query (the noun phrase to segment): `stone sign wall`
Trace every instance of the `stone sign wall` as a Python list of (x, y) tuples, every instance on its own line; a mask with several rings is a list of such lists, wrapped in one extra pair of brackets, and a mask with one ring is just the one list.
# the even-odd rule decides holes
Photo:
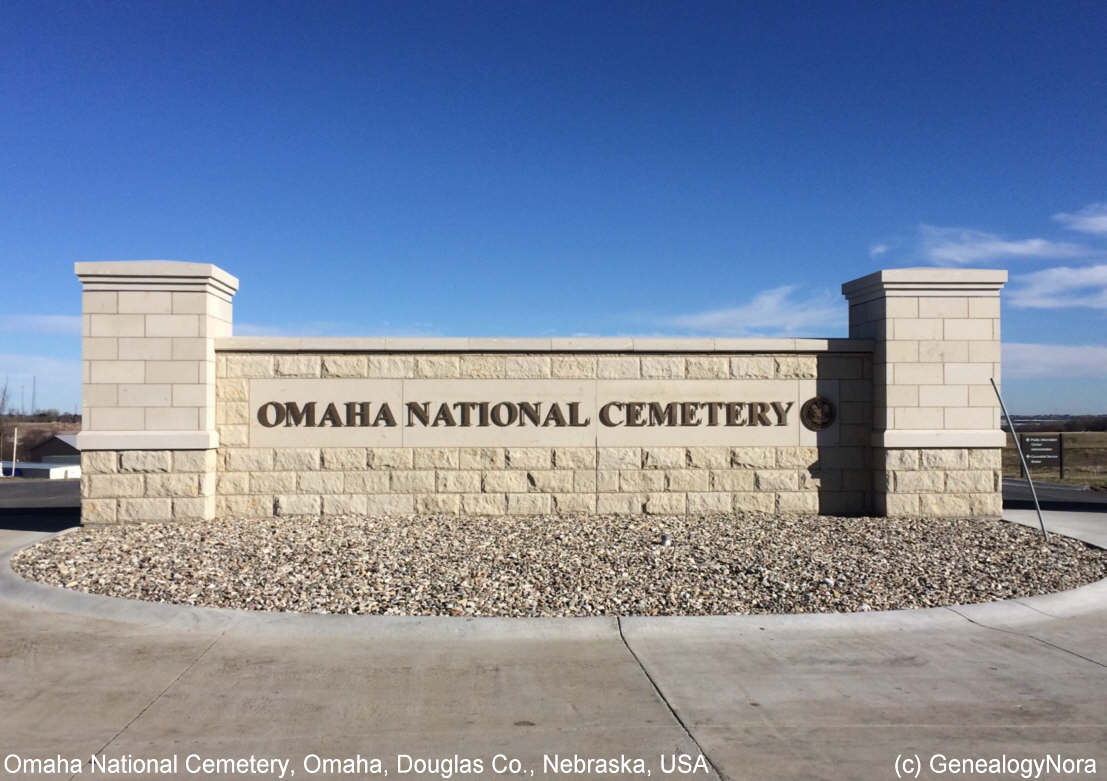
[(998, 374), (998, 296), (1005, 272), (923, 269), (881, 272), (843, 286), (850, 303), (851, 339), (267, 339), (231, 337), (231, 299), (239, 282), (209, 265), (166, 262), (77, 263), (85, 287), (84, 406), (82, 505), (86, 523), (266, 515), (365, 513), (423, 514), (783, 512), (998, 515), (1001, 434), (992, 402), (980, 392), (981, 381)]
[[(867, 344), (810, 340), (799, 354), (795, 340), (779, 340), (790, 353), (749, 355), (732, 351), (650, 354), (648, 340), (612, 353), (556, 352), (549, 341), (516, 344), (533, 352), (475, 352), (469, 342), (446, 352), (373, 353), (361, 340), (299, 342), (307, 351), (281, 352), (294, 346), (280, 339), (227, 339), (218, 344), (216, 413), (221, 441), (216, 510), (218, 514), (383, 512), (396, 513), (672, 513), (746, 510), (860, 513), (871, 503), (869, 459), (871, 362)], [(817, 433), (800, 424), (799, 404), (817, 395), (834, 401), (838, 414), (834, 422)], [(307, 404), (312, 404), (314, 425), (307, 426)], [(839, 403), (843, 385), (851, 400)], [(333, 420), (321, 426), (328, 408)]]

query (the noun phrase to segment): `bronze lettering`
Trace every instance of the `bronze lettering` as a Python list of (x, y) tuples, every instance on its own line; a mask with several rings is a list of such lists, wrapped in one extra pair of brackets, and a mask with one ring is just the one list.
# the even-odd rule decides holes
[(477, 404), (473, 402), (456, 402), (451, 406), (460, 413), (460, 425), (463, 427), (467, 427), (471, 425), (471, 411)]
[(319, 423), (319, 427), (326, 427), (328, 423), (333, 427), (342, 427), (343, 425), (341, 418), (336, 406), (333, 402), (329, 403)]
[(456, 422), (447, 403), (441, 403), (432, 423), (432, 427), (436, 427), (440, 425), (451, 426), (457, 426)]
[[(605, 427), (682, 426), (787, 426), (794, 401), (668, 401), (610, 401), (599, 407), (598, 422)], [(503, 401), (497, 402), (414, 402), (405, 402), (407, 426), (448, 427), (488, 426), (589, 427), (592, 419), (581, 412), (582, 402)], [(374, 411), (373, 401), (328, 402), (322, 415), (317, 418), (317, 407), (325, 402), (268, 401), (261, 404), (256, 411), (256, 420), (265, 428), (301, 426), (314, 427), (395, 427), (398, 423), (388, 403), (380, 403)]]
[(345, 402), (346, 416), (345, 426), (349, 427), (353, 426), (368, 427), (371, 425), (370, 414), (370, 402)]
[(315, 413), (316, 402), (308, 402), (301, 410), (296, 402), (286, 402), (284, 406), (286, 411), (285, 426), (297, 426), (302, 424), (311, 427), (316, 426)]
[[(501, 427), (512, 425), (516, 420), (518, 416), (518, 409), (515, 404), (508, 402), (500, 402), (491, 408), (490, 418), (494, 424)], [(503, 416), (506, 409), (506, 418)]]
[(376, 416), (371, 424), (375, 427), (382, 424), (388, 427), (395, 427), (397, 424), (392, 412), (388, 404), (384, 403), (379, 408)]
[(417, 419), (423, 426), (428, 426), (430, 421), (429, 412), (429, 402), (408, 402), (406, 406), (408, 414), (407, 419), (407, 427), (415, 426), (413, 421)]
[(567, 425), (564, 415), (559, 404), (553, 402), (541, 426), (546, 427), (552, 425), (559, 427), (563, 427)]
[(783, 403), (774, 401), (772, 404), (773, 409), (777, 417), (777, 426), (787, 426), (787, 415), (794, 402)]
[(546, 424), (540, 423), (540, 411), (541, 403), (519, 402), (519, 426), (524, 426), (527, 419), (536, 427)]
[(617, 423), (612, 421), (610, 414), (612, 408), (620, 410), (625, 406), (620, 402), (608, 402), (602, 406), (599, 412), (600, 423), (608, 427), (614, 427), (620, 425)]
[(653, 426), (657, 425), (674, 426), (678, 425), (678, 403), (671, 402), (663, 406), (658, 402), (649, 402), (649, 425)]
[(770, 405), (764, 402), (749, 402), (749, 426), (771, 426), (772, 424), (768, 416)]
[[(284, 406), (277, 402), (271, 401), (265, 403), (258, 408), (257, 415), (258, 422), (263, 426), (270, 428), (280, 425), (285, 420), (285, 410)], [(273, 411), (273, 415), (270, 423), (270, 416), (266, 414), (266, 410), (271, 407)]]

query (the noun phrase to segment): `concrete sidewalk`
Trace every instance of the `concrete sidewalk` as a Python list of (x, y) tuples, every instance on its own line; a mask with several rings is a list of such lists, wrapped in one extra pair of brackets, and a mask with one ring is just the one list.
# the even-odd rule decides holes
[[(85, 778), (102, 777), (88, 769), (88, 755), (152, 757), (281, 757), (302, 777), (309, 775), (312, 757), (380, 757), (393, 778), (398, 775), (397, 756), (482, 758), (484, 769), (467, 777), (493, 777), (492, 756), (515, 757), (542, 778), (544, 755), (582, 758), (641, 757), (653, 777), (661, 776), (661, 757), (682, 753), (710, 758), (709, 776), (740, 778), (894, 778), (896, 757), (920, 755), (925, 779), (932, 753), (953, 757), (1092, 758), (1103, 768), (1107, 754), (1107, 581), (1058, 595), (972, 607), (841, 615), (593, 619), (485, 619), (306, 616), (183, 608), (92, 597), (29, 583), (13, 576), (4, 558), (0, 571), (0, 755), (82, 757)], [(0, 532), (0, 548), (9, 552), (39, 537), (33, 532)], [(1049, 528), (1060, 531), (1069, 521), (1053, 512)], [(403, 777), (442, 778), (442, 772), (411, 773)], [(574, 778), (601, 777), (586, 769)]]
[[(1090, 511), (1080, 512), (1043, 509), (1042, 514), (1047, 533), (1057, 533), (1079, 539), (1101, 548), (1107, 548), (1107, 513)], [(1032, 509), (1007, 509), (1004, 513), (1004, 519), (1037, 529), (1040, 528), (1037, 512)]]

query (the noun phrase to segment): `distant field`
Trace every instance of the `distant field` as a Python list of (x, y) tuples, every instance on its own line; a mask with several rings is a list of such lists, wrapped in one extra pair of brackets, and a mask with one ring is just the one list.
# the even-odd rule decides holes
[(40, 421), (30, 420), (14, 420), (10, 417), (0, 418), (0, 460), (10, 459), (13, 442), (13, 436), (14, 430), (18, 429), (18, 453), (20, 458), (24, 457), (28, 450), (40, 444), (55, 434), (64, 433), (76, 433), (80, 431), (82, 425), (78, 422)]

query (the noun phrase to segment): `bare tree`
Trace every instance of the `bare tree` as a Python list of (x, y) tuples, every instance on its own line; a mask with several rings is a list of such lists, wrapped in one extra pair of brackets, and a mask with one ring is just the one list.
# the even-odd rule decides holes
[(0, 415), (4, 415), (7, 414), (8, 409), (8, 380), (6, 377), (2, 386), (0, 386)]

